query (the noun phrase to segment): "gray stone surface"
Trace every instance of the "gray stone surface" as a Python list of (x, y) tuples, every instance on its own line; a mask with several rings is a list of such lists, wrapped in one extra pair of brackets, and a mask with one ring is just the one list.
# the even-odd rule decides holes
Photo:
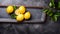
[[(51, 18), (47, 16), (46, 22), (43, 23), (45, 24), (0, 24), (0, 34), (60, 34), (60, 16), (57, 22), (55, 22), (49, 19)], [(45, 0), (47, 1), (49, 0)]]
[(0, 0), (1, 1), (0, 4), (3, 5), (20, 5), (31, 6), (46, 6), (45, 3), (45, 1), (43, 0)]

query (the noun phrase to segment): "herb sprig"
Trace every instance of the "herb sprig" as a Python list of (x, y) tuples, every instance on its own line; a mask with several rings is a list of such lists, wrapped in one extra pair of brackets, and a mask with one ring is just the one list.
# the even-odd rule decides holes
[[(54, 9), (56, 4), (55, 5), (54, 0), (50, 0), (49, 7), (49, 8), (42, 10), (49, 16), (50, 16), (53, 21), (57, 21), (59, 16), (60, 16), (60, 14), (57, 9), (56, 12), (53, 12), (53, 9)], [(60, 8), (60, 0), (58, 3), (58, 8)], [(50, 9), (51, 7), (52, 9)]]
[[(11, 15), (11, 18), (15, 19), (16, 17), (16, 15), (14, 13), (9, 15)], [(14, 7), (14, 11), (18, 8), (16, 6), (12, 6)]]

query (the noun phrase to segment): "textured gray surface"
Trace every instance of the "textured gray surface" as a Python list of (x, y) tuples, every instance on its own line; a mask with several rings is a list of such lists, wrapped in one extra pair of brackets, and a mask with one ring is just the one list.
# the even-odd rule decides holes
[[(53, 22), (53, 21), (49, 19), (51, 18), (47, 16), (46, 22), (43, 22), (46, 24), (0, 24), (0, 34), (60, 34), (60, 16), (57, 22)], [(50, 0), (46, 0), (44, 1), (48, 1)]]
[(0, 0), (1, 1), (0, 4), (3, 5), (20, 5), (31, 6), (45, 6), (45, 4), (44, 0)]

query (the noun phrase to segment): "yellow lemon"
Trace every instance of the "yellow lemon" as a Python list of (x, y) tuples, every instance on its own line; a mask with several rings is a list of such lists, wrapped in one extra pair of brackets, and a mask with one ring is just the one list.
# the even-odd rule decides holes
[(15, 12), (16, 15), (19, 15), (20, 13), (19, 9), (16, 9)]
[(25, 15), (21, 14), (17, 16), (16, 19), (18, 21), (23, 21), (24, 17), (24, 16)]
[(8, 14), (12, 13), (14, 9), (13, 6), (8, 6), (6, 10)]
[(21, 14), (25, 13), (26, 8), (24, 6), (20, 6), (19, 9)]
[(31, 16), (30, 12), (26, 12), (24, 15), (25, 20), (26, 19), (29, 19)]

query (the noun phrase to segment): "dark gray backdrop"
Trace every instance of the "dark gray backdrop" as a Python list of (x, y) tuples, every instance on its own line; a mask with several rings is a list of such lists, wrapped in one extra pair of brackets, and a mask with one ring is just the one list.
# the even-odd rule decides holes
[[(60, 21), (60, 17), (57, 22), (53, 22), (52, 19), (51, 21), (49, 16), (47, 16), (46, 22), (43, 23), (45, 24), (0, 24), (0, 34), (60, 34), (60, 24), (59, 21), (60, 23), (59, 19)], [(44, 5), (46, 5), (49, 3), (49, 0), (43, 0), (45, 1)], [(0, 0), (1, 1), (3, 0)], [(41, 2), (41, 4), (42, 4), (42, 3)], [(45, 4), (45, 3), (46, 3), (47, 4)]]

